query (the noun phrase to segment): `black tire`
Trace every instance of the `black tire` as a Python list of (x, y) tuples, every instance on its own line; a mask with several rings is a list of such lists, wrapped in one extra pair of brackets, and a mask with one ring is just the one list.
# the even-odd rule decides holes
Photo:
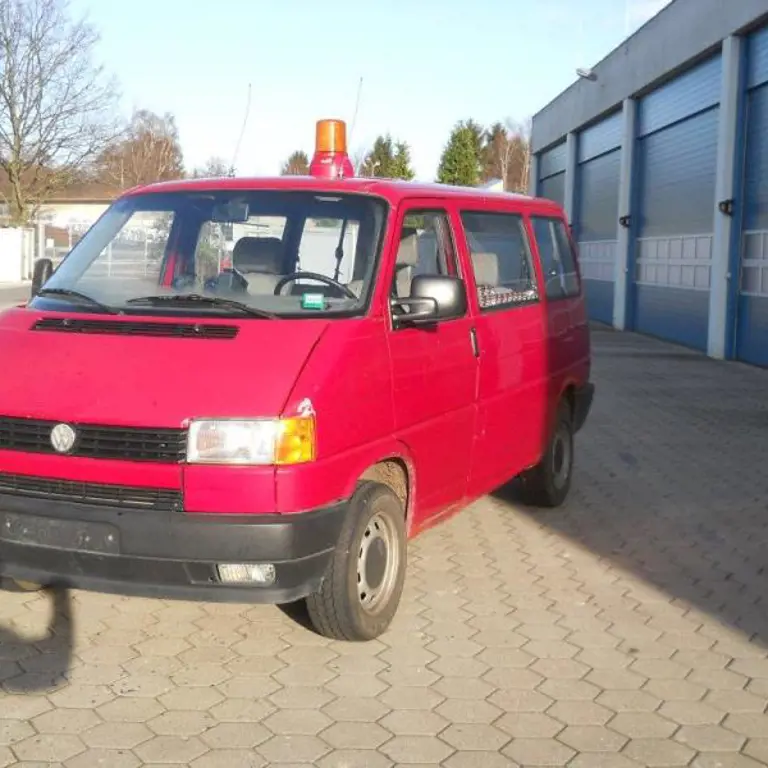
[[(329, 638), (350, 641), (367, 641), (376, 638), (387, 630), (397, 610), (403, 590), (406, 568), (405, 508), (391, 488), (379, 483), (367, 481), (360, 484), (350, 502), (349, 510), (327, 573), (318, 592), (308, 597), (306, 603), (310, 620), (318, 633)], [(366, 590), (369, 580), (372, 586)]]
[(547, 508), (556, 508), (563, 504), (569, 493), (572, 479), (574, 458), (574, 435), (572, 411), (568, 401), (561, 401), (558, 407), (554, 428), (545, 452), (540, 462), (521, 476), (524, 501), (531, 506)]

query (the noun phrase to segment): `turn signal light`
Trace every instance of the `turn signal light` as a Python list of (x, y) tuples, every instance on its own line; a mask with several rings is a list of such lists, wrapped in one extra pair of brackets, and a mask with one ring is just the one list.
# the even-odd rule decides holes
[(280, 465), (291, 465), (314, 461), (316, 444), (315, 435), (315, 422), (312, 416), (302, 416), (293, 418), (281, 419), (280, 424), (280, 431), (277, 441), (275, 455), (275, 464)]

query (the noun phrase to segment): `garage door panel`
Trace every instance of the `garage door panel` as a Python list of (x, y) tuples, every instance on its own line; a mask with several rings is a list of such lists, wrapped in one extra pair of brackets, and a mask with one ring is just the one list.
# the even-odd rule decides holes
[(691, 69), (648, 95), (641, 101), (638, 119), (638, 135), (644, 136), (660, 130), (690, 116), (715, 106), (719, 103), (720, 95), (722, 64), (721, 56), (717, 55)]
[(559, 173), (559, 174), (540, 180), (539, 191), (539, 195), (544, 198), (554, 201), (561, 205), (564, 205), (565, 191), (565, 173)]
[(565, 141), (560, 144), (544, 152), (540, 156), (539, 168), (540, 180), (565, 171), (567, 155), (567, 149)]
[(618, 217), (618, 201), (621, 155), (621, 151), (617, 150), (584, 163), (579, 167), (578, 204), (577, 218), (579, 239), (588, 242), (600, 240), (615, 240), (617, 235)]
[(752, 34), (748, 40), (745, 148), (743, 176), (743, 214), (739, 272), (739, 294), (735, 312), (735, 357), (752, 364), (768, 367), (768, 26)]
[(633, 326), (637, 330), (700, 350), (707, 348), (712, 254), (712, 236), (715, 202), (717, 145), (719, 108), (715, 107), (673, 124), (639, 140), (638, 152), (640, 180), (637, 231), (634, 252)]
[(715, 196), (718, 119), (719, 109), (712, 110), (648, 136), (640, 141), (641, 213), (639, 224), (641, 237), (703, 233), (712, 231)]
[(746, 168), (744, 190), (745, 205), (744, 210), (744, 225), (746, 230), (768, 230), (768, 84), (749, 92), (747, 105)]
[(708, 329), (709, 292), (647, 285), (636, 285), (635, 306), (638, 322), (635, 327), (638, 331), (683, 345), (701, 349), (706, 349)]
[(620, 111), (590, 127), (585, 129), (579, 133), (577, 159), (578, 163), (583, 163), (620, 147), (622, 142), (623, 126), (623, 113)]
[(768, 231), (753, 230), (744, 232), (742, 239), (740, 274), (740, 293), (737, 307), (736, 326), (736, 357), (742, 361), (761, 366), (768, 366)]
[(616, 256), (617, 252), (618, 204), (621, 152), (616, 150), (580, 164), (578, 171), (577, 192), (576, 233), (579, 243), (580, 264), (587, 298), (587, 308), (590, 318), (610, 325), (613, 320), (613, 304)]
[(586, 299), (586, 306), (590, 318), (602, 323), (608, 324), (612, 324), (613, 318), (614, 290), (614, 281), (584, 279), (584, 288)]
[(739, 315), (737, 320), (739, 329), (737, 351), (737, 359), (756, 365), (768, 367), (768, 296), (762, 297), (747, 295), (741, 297), (739, 307)]

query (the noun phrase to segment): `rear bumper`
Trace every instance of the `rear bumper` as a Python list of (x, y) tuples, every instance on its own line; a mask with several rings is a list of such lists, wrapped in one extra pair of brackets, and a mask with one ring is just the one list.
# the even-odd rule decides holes
[[(207, 515), (118, 509), (0, 495), (0, 576), (39, 583), (118, 594), (245, 603), (287, 603), (304, 597), (318, 590), (337, 541), (346, 510), (346, 503), (294, 515)], [(218, 582), (217, 563), (272, 563), (277, 575), (271, 586), (230, 586)]]
[(594, 396), (595, 387), (592, 382), (588, 382), (575, 391), (574, 398), (574, 430), (579, 431), (584, 425), (590, 412)]

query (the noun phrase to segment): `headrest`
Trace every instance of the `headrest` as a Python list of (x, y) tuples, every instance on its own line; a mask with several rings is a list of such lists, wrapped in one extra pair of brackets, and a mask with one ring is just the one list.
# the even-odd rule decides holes
[(499, 277), (498, 257), (497, 254), (489, 252), (472, 253), (472, 262), (474, 270), (477, 285), (497, 286)]
[(416, 228), (404, 227), (402, 231), (396, 262), (400, 266), (417, 266), (419, 261), (418, 244), (418, 236)]
[(282, 242), (279, 238), (269, 237), (242, 237), (234, 246), (232, 258), (234, 268), (243, 273), (266, 273), (279, 274), (282, 266)]

